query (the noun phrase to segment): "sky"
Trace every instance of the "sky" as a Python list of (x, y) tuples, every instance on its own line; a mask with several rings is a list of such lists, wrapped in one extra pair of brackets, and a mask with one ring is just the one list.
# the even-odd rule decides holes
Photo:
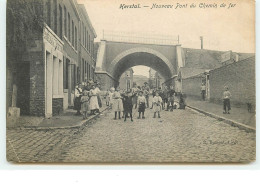
[[(103, 31), (114, 31), (118, 32), (123, 31), (145, 34), (172, 35), (173, 38), (179, 36), (181, 46), (185, 48), (200, 48), (200, 36), (203, 36), (204, 44), (204, 49), (208, 49), (224, 51), (231, 50), (235, 52), (255, 53), (255, 27), (254, 20), (255, 22), (254, 0), (232, 0), (228, 1), (218, 0), (203, 0), (197, 1), (183, 0), (179, 1), (175, 0), (138, 0), (78, 0), (78, 2), (84, 4), (93, 26), (97, 33), (97, 37), (95, 41), (99, 41), (102, 37)], [(120, 9), (120, 4), (134, 4), (147, 5), (151, 7), (153, 3), (160, 4), (172, 4), (174, 8), (172, 9), (152, 9), (148, 8), (132, 9)], [(217, 4), (218, 8), (199, 8), (199, 3), (204, 3), (211, 4)], [(178, 2), (182, 5), (187, 4), (187, 8), (175, 8)], [(139, 69), (134, 67), (135, 74), (143, 73), (142, 67)], [(188, 7), (194, 2), (198, 7), (192, 9)], [(224, 2), (227, 4), (225, 8), (220, 8), (219, 5)], [(232, 8), (227, 8), (230, 2), (236, 5)]]

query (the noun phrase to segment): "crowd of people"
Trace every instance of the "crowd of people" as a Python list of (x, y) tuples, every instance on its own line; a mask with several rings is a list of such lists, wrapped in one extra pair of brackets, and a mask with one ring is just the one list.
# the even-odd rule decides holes
[[(106, 105), (111, 107), (114, 112), (114, 120), (124, 118), (124, 122), (129, 116), (132, 122), (133, 120), (133, 109), (137, 109), (138, 115), (137, 119), (145, 119), (145, 111), (148, 107), (153, 110), (154, 114), (153, 118), (161, 117), (160, 112), (163, 110), (168, 111), (172, 111), (177, 108), (177, 104), (173, 101), (176, 95), (173, 85), (168, 89), (167, 85), (163, 90), (160, 87), (151, 89), (148, 86), (146, 82), (144, 87), (134, 85), (133, 88), (127, 91), (123, 90), (120, 90), (120, 88), (112, 88), (106, 92)], [(179, 103), (179, 109), (185, 109), (185, 98), (181, 93)], [(150, 98), (152, 98), (152, 103), (151, 107), (149, 107)]]
[(102, 108), (102, 103), (100, 93), (100, 85), (98, 82), (94, 82), (91, 80), (90, 80), (86, 83), (84, 83), (76, 85), (74, 95), (75, 95), (74, 100), (74, 108), (77, 112), (76, 111), (76, 115), (81, 115), (81, 111), (83, 115), (83, 119), (87, 119), (88, 114), (86, 113), (89, 111), (90, 111), (90, 115), (95, 115), (93, 114), (99, 113), (101, 106)]
[[(176, 94), (173, 86), (161, 88), (156, 88), (150, 89), (146, 82), (142, 87), (134, 85), (131, 89), (127, 91), (122, 89), (121, 91), (119, 87), (115, 88), (113, 87), (108, 90), (103, 94), (106, 102), (106, 106), (110, 107), (114, 113), (114, 120), (124, 118), (125, 122), (129, 116), (132, 122), (133, 120), (133, 109), (137, 109), (138, 113), (138, 119), (145, 119), (145, 110), (148, 108), (152, 109), (154, 113), (154, 118), (158, 117), (159, 118), (161, 117), (160, 112), (163, 110), (168, 111), (172, 111), (177, 108), (177, 104), (174, 101)], [(78, 84), (75, 89), (74, 108), (77, 112), (76, 111), (76, 115), (83, 115), (83, 119), (87, 119), (89, 111), (90, 115), (94, 115), (99, 112), (102, 105), (102, 100), (100, 86), (99, 82), (94, 82), (91, 80), (86, 83)], [(184, 97), (181, 93), (179, 101), (179, 109), (185, 109), (185, 104)], [(149, 102), (153, 102), (150, 108)]]

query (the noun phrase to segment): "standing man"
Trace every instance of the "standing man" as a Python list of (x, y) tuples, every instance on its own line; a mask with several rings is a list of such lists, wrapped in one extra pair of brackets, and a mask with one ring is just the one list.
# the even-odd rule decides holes
[(230, 114), (230, 112), (229, 112), (231, 109), (230, 102), (231, 94), (228, 87), (226, 85), (225, 90), (223, 93), (223, 110), (224, 108), (223, 114)]
[(206, 87), (204, 83), (202, 83), (201, 88), (201, 90), (202, 100), (205, 101), (206, 89)]

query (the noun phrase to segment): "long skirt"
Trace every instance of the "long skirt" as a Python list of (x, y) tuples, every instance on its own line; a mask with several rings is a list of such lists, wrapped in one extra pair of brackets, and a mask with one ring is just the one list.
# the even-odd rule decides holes
[(74, 100), (74, 110), (80, 110), (81, 108), (81, 101), (80, 103), (81, 97), (76, 97)]
[(89, 109), (92, 110), (99, 109), (100, 108), (98, 103), (98, 99), (97, 96), (93, 96), (90, 98)]
[(113, 111), (123, 111), (123, 106), (122, 99), (114, 99), (113, 102), (112, 107)]

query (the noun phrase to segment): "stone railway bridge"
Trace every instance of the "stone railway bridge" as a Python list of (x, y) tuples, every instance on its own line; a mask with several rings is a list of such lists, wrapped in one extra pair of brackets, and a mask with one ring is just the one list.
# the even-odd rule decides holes
[(182, 51), (180, 44), (171, 45), (149, 44), (138, 43), (124, 42), (111, 41), (105, 40), (101, 40), (98, 50), (97, 57), (96, 70), (95, 72), (98, 80), (101, 84), (104, 89), (108, 89), (111, 87), (117, 87), (119, 83), (120, 76), (129, 68), (134, 66), (141, 65), (147, 66), (152, 68), (160, 73), (164, 80), (167, 85), (173, 85), (174, 81), (169, 79), (173, 79), (177, 74), (179, 68), (184, 66), (184, 59)]

